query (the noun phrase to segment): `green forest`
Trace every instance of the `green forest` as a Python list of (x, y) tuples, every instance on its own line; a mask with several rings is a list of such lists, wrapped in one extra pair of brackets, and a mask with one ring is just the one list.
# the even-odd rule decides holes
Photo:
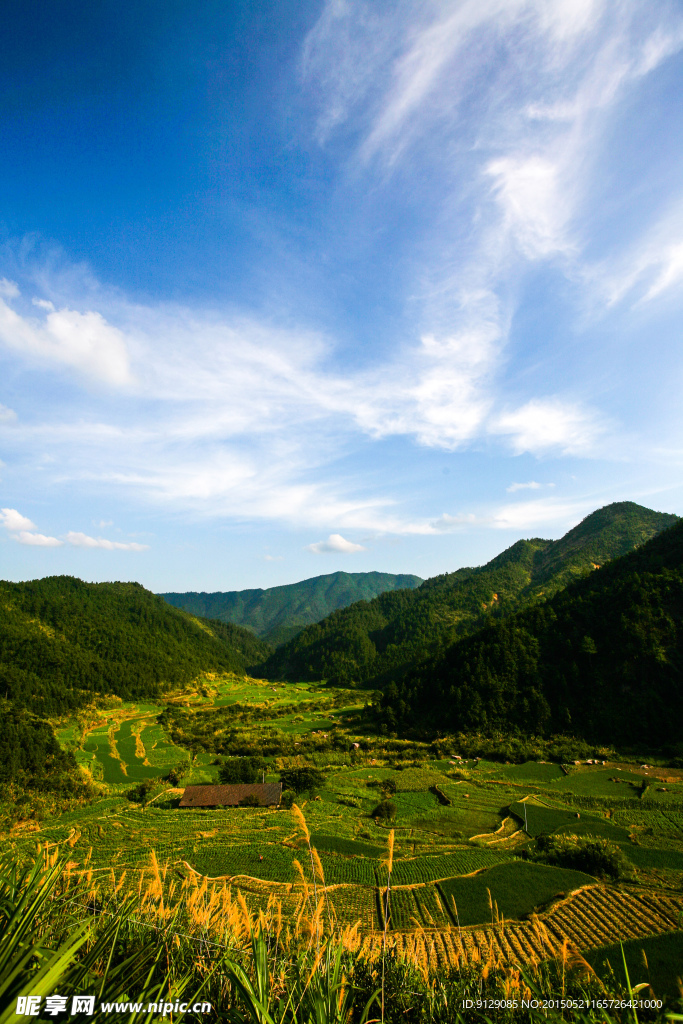
[(97, 694), (113, 694), (124, 699), (157, 697), (163, 690), (188, 683), (202, 671), (243, 672), (269, 652), (269, 648), (249, 632), (231, 624), (202, 621), (174, 608), (136, 583), (86, 583), (71, 577), (61, 576), (23, 583), (0, 582), (0, 695), (15, 705), (42, 715), (55, 716), (84, 705)]
[(259, 637), (276, 646), (292, 638), (306, 626), (319, 621), (335, 611), (359, 601), (368, 601), (383, 593), (418, 587), (423, 581), (420, 577), (407, 574), (396, 575), (377, 572), (356, 573), (336, 572), (292, 584), (265, 589), (207, 593), (188, 592), (160, 594), (164, 599), (172, 605), (196, 615), (233, 623), (252, 630)]
[(434, 657), (428, 657), (386, 685), (377, 708), (386, 729), (400, 731), (415, 725), (434, 730), (516, 730), (534, 734), (573, 733), (594, 741), (631, 744), (639, 742), (655, 747), (680, 743), (680, 723), (683, 707), (683, 523), (679, 523), (637, 549), (572, 584), (549, 599), (503, 619), (494, 615), (478, 633), (462, 639)]
[(323, 679), (343, 686), (385, 687), (426, 659), (435, 660), (456, 641), (481, 629), (486, 623), (544, 600), (611, 560), (636, 548), (677, 521), (677, 516), (652, 511), (631, 502), (615, 503), (595, 512), (558, 541), (521, 540), (480, 568), (465, 568), (429, 579), (417, 589), (394, 591), (335, 612), (322, 621), (303, 630), (297, 637), (275, 651), (258, 670), (267, 678), (312, 681)]

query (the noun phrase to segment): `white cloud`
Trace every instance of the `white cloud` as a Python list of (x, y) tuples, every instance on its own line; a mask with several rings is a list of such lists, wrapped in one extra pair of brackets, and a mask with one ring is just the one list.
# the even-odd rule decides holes
[(491, 516), (490, 525), (498, 529), (531, 530), (542, 524), (560, 523), (564, 526), (573, 526), (588, 512), (592, 510), (594, 506), (581, 502), (564, 501), (557, 499), (548, 498), (525, 502), (520, 502), (504, 506), (496, 510)]
[(596, 414), (578, 404), (566, 402), (557, 398), (533, 399), (517, 410), (500, 414), (491, 425), (492, 433), (506, 435), (515, 453), (529, 452), (537, 454), (555, 451), (565, 455), (587, 455), (593, 450), (598, 439), (605, 429)]
[(284, 556), (275, 556), (267, 554), (263, 556), (264, 560), (269, 561), (279, 561), (284, 560)]
[[(100, 313), (92, 311), (81, 312), (67, 308), (56, 310), (51, 302), (34, 299), (34, 304), (48, 311), (43, 320), (20, 315), (0, 297), (0, 342), (30, 358), (65, 364), (85, 374), (115, 386), (129, 384), (132, 379), (124, 335), (105, 320)], [(17, 298), (19, 293), (17, 286), (5, 281), (4, 298)]]
[(330, 534), (327, 540), (318, 542), (307, 546), (308, 550), (316, 554), (329, 553), (351, 553), (366, 550), (362, 545), (349, 541), (339, 534)]
[(18, 297), (20, 293), (17, 284), (5, 278), (0, 278), (0, 296), (7, 298), (14, 298)]
[(555, 529), (565, 530), (576, 524), (584, 516), (595, 508), (594, 498), (574, 501), (552, 497), (517, 502), (472, 513), (444, 514), (437, 519), (419, 528), (417, 524), (412, 532), (432, 534), (455, 532), (469, 526), (482, 527), (492, 529), (509, 529), (529, 533), (544, 524), (553, 525)]
[(66, 535), (66, 539), (68, 543), (74, 546), (92, 548), (98, 548), (107, 550), (140, 551), (148, 550), (149, 546), (133, 542), (117, 542), (102, 538), (93, 538), (83, 533), (70, 531)]
[(2, 508), (0, 511), (0, 522), (8, 531), (35, 530), (35, 524), (28, 518), (24, 516), (15, 509), (9, 508)]
[(20, 531), (16, 536), (16, 540), (21, 544), (30, 546), (51, 547), (63, 546), (63, 541), (51, 536), (47, 536), (39, 533), (24, 531)]
[(543, 486), (535, 481), (530, 481), (525, 483), (518, 482), (514, 482), (505, 489), (509, 493), (514, 493), (524, 489), (537, 490)]
[(0, 403), (0, 423), (8, 423), (16, 421), (17, 417), (16, 412), (9, 407), (5, 406)]
[(567, 227), (572, 211), (571, 190), (567, 183), (561, 181), (562, 167), (547, 157), (533, 156), (508, 156), (491, 161), (483, 171), (494, 180), (493, 190), (503, 212), (503, 228), (508, 231), (524, 254), (530, 259), (542, 258), (557, 253), (570, 253), (577, 248), (567, 234)]
[[(493, 438), (518, 453), (591, 456), (606, 426), (599, 413), (573, 397), (524, 394), (513, 407), (502, 383), (507, 338), (515, 312), (517, 283), (528, 265), (546, 261), (580, 281), (588, 195), (598, 179), (592, 157), (606, 122), (629, 83), (658, 65), (681, 44), (674, 30), (641, 31), (633, 0), (609, 6), (604, 0), (455, 0), (392, 5), (362, 0), (328, 0), (303, 50), (302, 75), (319, 99), (316, 133), (323, 144), (347, 132), (348, 180), (335, 182), (338, 190), (357, 188), (379, 208), (434, 184), (434, 227), (415, 239), (413, 274), (395, 304), (410, 307), (400, 342), (377, 357), (369, 349), (352, 369), (341, 369), (344, 354), (323, 332), (265, 315), (128, 302), (97, 284), (76, 284), (65, 296), (46, 270), (24, 292), (51, 295), (21, 306), (18, 286), (0, 281), (0, 340), (16, 353), (74, 369), (126, 390), (127, 408), (109, 406), (101, 421), (86, 412), (65, 410), (50, 422), (22, 428), (17, 441), (60, 448), (52, 479), (93, 482), (142, 495), (147, 500), (208, 515), (287, 520), (319, 530), (418, 532), (456, 528), (462, 517), (407, 523), (384, 494), (358, 494), (347, 480), (331, 483), (327, 468), (361, 439), (407, 438), (421, 445), (456, 450)], [(674, 287), (683, 271), (678, 247), (683, 229), (653, 246), (637, 276), (650, 298)], [(100, 547), (115, 543), (89, 537), (79, 544)]]

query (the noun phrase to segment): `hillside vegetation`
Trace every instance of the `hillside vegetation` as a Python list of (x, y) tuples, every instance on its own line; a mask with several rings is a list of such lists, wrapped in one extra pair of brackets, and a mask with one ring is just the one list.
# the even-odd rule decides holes
[(304, 627), (326, 617), (332, 612), (359, 601), (368, 601), (383, 593), (418, 587), (423, 582), (420, 577), (406, 574), (396, 575), (378, 572), (356, 573), (337, 572), (292, 584), (265, 589), (207, 593), (202, 592), (166, 593), (159, 595), (172, 605), (197, 615), (232, 623), (251, 629), (258, 636), (275, 645), (282, 644), (300, 632)]
[(545, 603), (539, 604), (501, 620), (492, 620), (475, 635), (464, 638), (436, 656), (428, 657), (386, 687), (379, 706), (386, 728), (410, 728), (416, 723), (444, 730), (518, 730), (539, 735), (565, 732), (604, 742), (628, 743), (641, 742), (657, 748), (680, 741), (680, 722), (683, 711), (683, 523), (679, 523), (639, 548), (567, 587)]
[(479, 630), (489, 619), (507, 615), (550, 596), (605, 563), (637, 547), (677, 521), (677, 516), (652, 511), (627, 501), (598, 510), (559, 540), (521, 540), (480, 568), (465, 568), (429, 579), (417, 589), (388, 592), (370, 601), (358, 602), (303, 630), (299, 635), (276, 651), (259, 669), (267, 678), (311, 681), (323, 678), (340, 685), (385, 686), (426, 658), (436, 660), (456, 641)]
[(41, 715), (57, 715), (87, 703), (96, 694), (112, 693), (126, 699), (158, 696), (163, 688), (189, 683), (202, 671), (230, 671), (241, 673), (269, 652), (269, 648), (247, 631), (228, 624), (204, 622), (172, 607), (136, 583), (86, 583), (72, 577), (60, 576), (22, 583), (0, 582), (0, 694), (18, 707), (23, 707)]

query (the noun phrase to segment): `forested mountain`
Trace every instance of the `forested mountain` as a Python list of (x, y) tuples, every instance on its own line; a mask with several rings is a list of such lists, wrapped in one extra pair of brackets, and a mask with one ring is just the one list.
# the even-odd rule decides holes
[(395, 575), (379, 572), (349, 573), (341, 572), (320, 576), (293, 584), (265, 589), (210, 593), (167, 593), (159, 595), (174, 606), (195, 614), (236, 624), (253, 630), (256, 635), (275, 645), (286, 642), (308, 625), (319, 621), (334, 611), (361, 600), (370, 600), (383, 593), (418, 587), (423, 582), (421, 578), (413, 575)]
[(202, 621), (176, 609), (136, 583), (110, 583), (88, 584), (71, 577), (62, 576), (22, 583), (0, 582), (0, 696), (42, 715), (55, 715), (83, 704), (95, 693), (114, 693), (126, 699), (157, 696), (162, 688), (188, 682), (203, 670), (243, 672), (270, 652), (270, 648), (247, 631), (226, 623)]
[(382, 686), (389, 679), (395, 679), (424, 657), (436, 658), (455, 641), (480, 629), (489, 618), (507, 615), (534, 601), (545, 600), (570, 582), (643, 543), (678, 520), (677, 516), (655, 512), (630, 502), (612, 504), (591, 514), (559, 540), (521, 540), (482, 567), (463, 569), (429, 579), (417, 589), (386, 593), (371, 601), (356, 603), (303, 630), (298, 636), (277, 650), (259, 669), (266, 677), (310, 681), (324, 679), (346, 685)]
[(657, 748), (681, 743), (681, 722), (683, 718), (683, 523), (679, 522), (641, 547), (567, 587), (545, 603), (539, 603), (505, 619), (491, 620), (478, 633), (463, 639), (438, 656), (425, 659), (385, 687), (378, 709), (387, 729), (401, 731), (419, 726), (446, 731), (519, 731), (538, 735), (570, 732), (589, 740), (613, 743), (645, 743)]

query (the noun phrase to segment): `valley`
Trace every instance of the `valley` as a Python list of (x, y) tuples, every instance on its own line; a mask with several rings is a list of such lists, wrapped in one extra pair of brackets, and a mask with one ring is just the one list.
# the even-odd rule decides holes
[[(625, 502), (597, 512), (559, 542), (521, 541), (480, 569), (466, 569), (337, 610), (274, 650), (248, 630), (173, 607), (134, 584), (88, 585), (67, 577), (4, 585), (0, 672), (4, 680), (0, 810), (7, 865), (60, 865), (63, 891), (80, 893), (72, 908), (136, 906), (130, 927), (160, 928), (175, 914), (191, 951), (198, 941), (245, 952), (259, 929), (281, 930), (291, 958), (327, 936), (360, 966), (394, 957), (401, 971), (418, 970), (430, 985), (440, 972), (462, 986), (465, 971), (493, 971), (490, 985), (502, 985), (506, 970), (550, 971), (569, 957), (598, 984), (619, 988), (621, 948), (639, 973), (644, 949), (652, 951), (651, 991), (675, 1006), (683, 921), (683, 750), (679, 735), (683, 526)], [(220, 786), (249, 764), (259, 782), (284, 784), (280, 806), (180, 807), (187, 786)], [(346, 676), (337, 669), (367, 647), (361, 632), (383, 615), (385, 624), (364, 634), (386, 669), (363, 682), (357, 667)], [(310, 679), (322, 648), (334, 650), (336, 672)], [(308, 671), (291, 678), (292, 652), (310, 658)], [(383, 646), (389, 632), (404, 644)]]

